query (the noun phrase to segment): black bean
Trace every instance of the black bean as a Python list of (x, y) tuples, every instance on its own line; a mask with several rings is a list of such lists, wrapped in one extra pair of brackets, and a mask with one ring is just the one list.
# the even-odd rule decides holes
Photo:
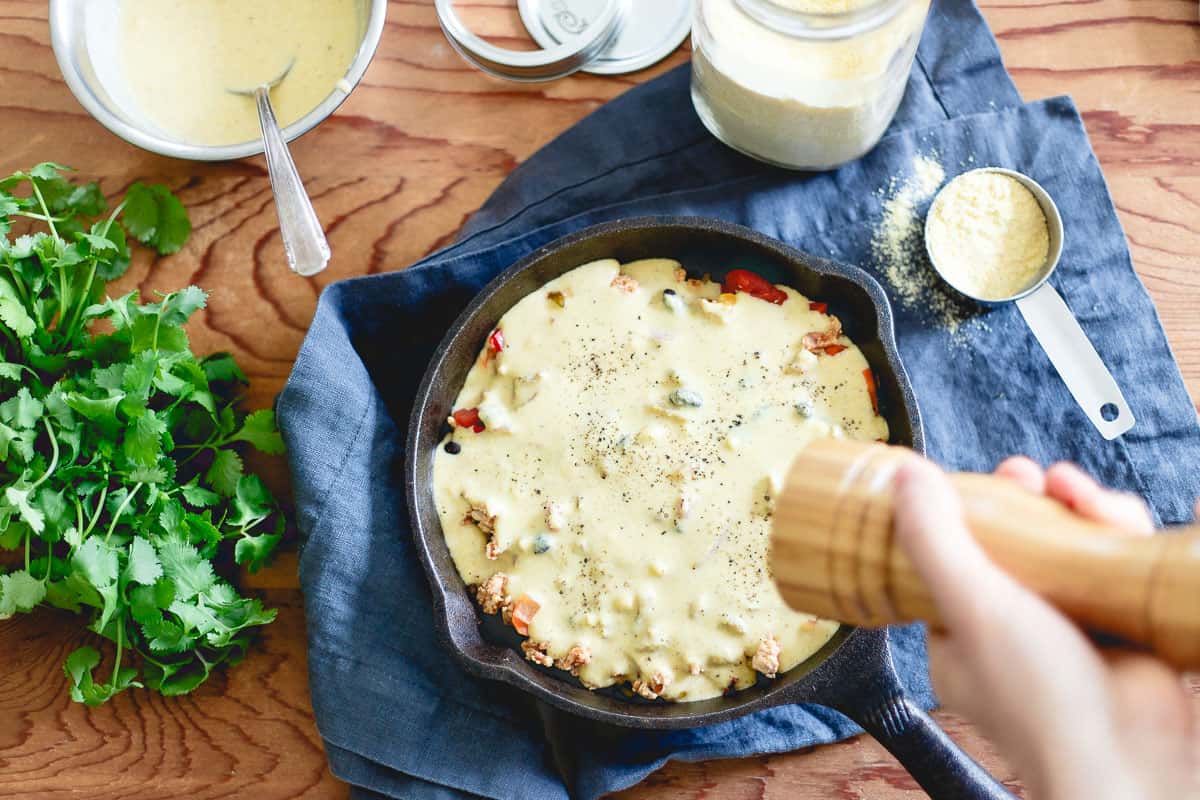
[(446, 452), (452, 455), (458, 455), (461, 451), (461, 445), (454, 441), (450, 441), (445, 444), (444, 448)]

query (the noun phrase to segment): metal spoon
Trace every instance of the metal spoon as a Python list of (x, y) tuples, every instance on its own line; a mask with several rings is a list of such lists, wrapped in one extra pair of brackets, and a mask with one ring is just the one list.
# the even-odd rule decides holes
[(1004, 298), (981, 298), (957, 285), (938, 264), (928, 247), (930, 214), (926, 219), (925, 238), (930, 261), (943, 280), (958, 292), (982, 304), (993, 305), (1015, 302), (1026, 322), (1080, 407), (1105, 439), (1110, 440), (1128, 431), (1135, 423), (1135, 419), (1118, 385), (1071, 311), (1057, 291), (1047, 282), (1059, 263), (1062, 251), (1064, 231), (1063, 220), (1053, 200), (1043, 187), (1024, 174), (1006, 169), (989, 167), (970, 171), (998, 173), (1017, 180), (1031, 192), (1039, 204), (1047, 222), (1049, 235), (1049, 250), (1046, 261), (1031, 283), (1012, 296)]
[(315, 275), (325, 269), (331, 256), (331, 251), (322, 227), (296, 168), (274, 114), (270, 99), (270, 91), (289, 74), (295, 63), (294, 58), (277, 76), (259, 85), (242, 88), (226, 88), (231, 94), (255, 97), (261, 127), (268, 170), (274, 196), (281, 235), (288, 264), (293, 271), (303, 276)]

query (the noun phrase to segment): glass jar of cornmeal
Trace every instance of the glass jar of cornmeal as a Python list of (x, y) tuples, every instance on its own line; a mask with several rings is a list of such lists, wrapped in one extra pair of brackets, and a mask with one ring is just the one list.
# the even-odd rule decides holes
[(712, 133), (729, 146), (761, 160), (792, 169), (821, 170), (832, 168), (862, 156), (876, 144), (893, 118), (901, 101), (928, 9), (929, 0), (697, 0), (693, 27), (692, 98), (699, 116)]

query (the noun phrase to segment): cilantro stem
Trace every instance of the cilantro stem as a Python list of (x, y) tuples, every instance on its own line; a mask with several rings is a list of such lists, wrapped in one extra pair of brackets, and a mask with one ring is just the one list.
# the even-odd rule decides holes
[(81, 541), (88, 536), (95, 527), (103, 510), (108, 490), (107, 482), (102, 488), (101, 494), (94, 513), (91, 517), (87, 528), (81, 532)]
[[(157, 353), (158, 349), (158, 339), (162, 314), (157, 314), (155, 317), (154, 326), (154, 330), (152, 339), (151, 350)], [(165, 305), (166, 300), (164, 299), (163, 304)], [(168, 300), (171, 295), (167, 295)]]
[(57, 468), (60, 455), (59, 445), (49, 422), (45, 417), (42, 421), (49, 437), (52, 449), (52, 459), (45, 473), (35, 482), (30, 487), (31, 492), (47, 480), (54, 472)]
[[(75, 303), (71, 310), (69, 324), (65, 325), (64, 342), (68, 346), (74, 336), (76, 328), (81, 320), (82, 316), (97, 270), (98, 260), (94, 257), (90, 259), (91, 263), (87, 281), (80, 296), (80, 302)], [(63, 319), (68, 319), (65, 313)]]
[(56, 217), (21, 211), (23, 212), (16, 212), (13, 216), (19, 216), (38, 221), (43, 221), (48, 223), (65, 221), (70, 218), (68, 216)]
[(144, 484), (139, 481), (124, 499), (115, 512), (112, 518), (104, 539), (105, 544), (107, 544), (116, 527), (119, 520), (124, 511)]
[(58, 234), (54, 223), (54, 219), (50, 213), (49, 209), (39, 188), (36, 179), (30, 178), (30, 184), (46, 218), (45, 220), (47, 223), (53, 236), (58, 238)]
[(30, 568), (31, 558), (30, 550), (31, 546), (31, 530), (27, 526), (24, 539), (24, 560), (25, 570), (28, 574)]
[(124, 615), (118, 615), (117, 622), (116, 650), (111, 681), (110, 682), (113, 693), (117, 692), (119, 672), (122, 658), (122, 654), (124, 642)]
[[(94, 256), (90, 259), (91, 263), (87, 280), (80, 295), (80, 301), (71, 310), (69, 325), (66, 329), (65, 339), (69, 342), (73, 337), (79, 324), (82, 320), (82, 315), (92, 288), (98, 268), (98, 259)], [(127, 200), (123, 200), (114, 210), (105, 221), (104, 226), (99, 235), (106, 238), (116, 219), (126, 206)]]

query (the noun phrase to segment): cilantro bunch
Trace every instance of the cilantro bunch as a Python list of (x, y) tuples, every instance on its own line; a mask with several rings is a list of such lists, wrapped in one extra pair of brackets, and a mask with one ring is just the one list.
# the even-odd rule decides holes
[[(132, 686), (147, 686), (169, 696), (190, 692), (207, 679), (214, 667), (241, 659), (254, 629), (275, 619), (256, 599), (242, 597), (217, 571), (234, 562), (254, 571), (272, 555), (286, 524), (271, 494), (256, 476), (246, 474), (237, 447), (244, 442), (270, 454), (284, 450), (271, 410), (244, 414), (237, 409), (247, 379), (229, 354), (196, 357), (183, 326), (206, 301), (205, 292), (193, 286), (141, 303), (136, 291), (111, 300), (104, 290), (128, 268), (130, 237), (163, 254), (178, 251), (192, 230), (184, 206), (164, 187), (134, 184), (112, 212), (96, 184), (76, 185), (63, 178), (61, 165), (42, 164), (0, 181), (0, 620), (43, 604), (82, 614), (90, 630), (114, 643), (111, 668), (100, 671), (100, 651), (85, 645), (69, 655), (64, 666), (73, 699), (93, 706)], [(15, 219), (25, 227), (46, 229), (9, 239)]]

